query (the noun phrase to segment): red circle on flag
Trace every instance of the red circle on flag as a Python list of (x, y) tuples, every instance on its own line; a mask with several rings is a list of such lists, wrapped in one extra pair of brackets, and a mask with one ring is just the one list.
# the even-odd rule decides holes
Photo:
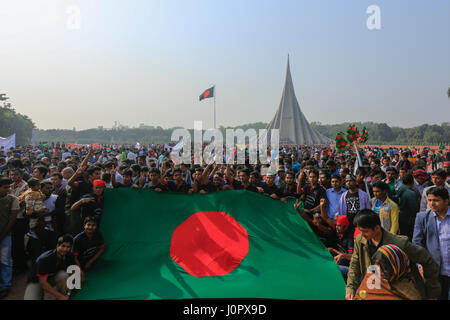
[(342, 142), (342, 145), (345, 145), (345, 142)]
[(170, 250), (170, 257), (189, 274), (196, 277), (217, 276), (224, 275), (230, 273), (240, 264), (247, 254), (249, 249), (248, 235), (247, 230), (232, 217), (226, 213), (213, 211), (201, 211), (194, 214), (187, 219), (175, 229), (172, 235)]
[(204, 94), (204, 98), (206, 98), (210, 95), (210, 91), (208, 89)]

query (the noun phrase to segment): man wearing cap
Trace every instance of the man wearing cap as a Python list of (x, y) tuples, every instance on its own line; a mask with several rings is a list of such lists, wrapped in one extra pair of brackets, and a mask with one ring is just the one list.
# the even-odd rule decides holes
[(416, 169), (413, 173), (414, 180), (414, 184), (422, 197), (423, 191), (426, 187), (428, 187), (432, 185), (432, 184), (429, 180), (426, 171), (422, 169)]
[(420, 211), (423, 211), (430, 210), (430, 208), (427, 201), (427, 191), (434, 187), (444, 187), (449, 193), (450, 195), (450, 185), (446, 183), (447, 176), (447, 172), (443, 169), (437, 169), (432, 173), (431, 178), (433, 185), (433, 186), (428, 187), (423, 190), (421, 202), (420, 207)]
[(447, 173), (447, 184), (450, 184), (450, 161), (447, 161), (443, 163), (443, 168)]
[(335, 262), (339, 267), (343, 275), (345, 280), (347, 279), (348, 267), (352, 256), (354, 245), (354, 241), (353, 230), (350, 226), (347, 216), (343, 215), (338, 217), (336, 223), (329, 218), (325, 209), (325, 199), (321, 199), (320, 206), (322, 219), (330, 226), (335, 233), (337, 239), (335, 248), (326, 248), (334, 257)]
[[(83, 196), (80, 200), (73, 204), (71, 210), (75, 211), (81, 208), (81, 221), (84, 221), (86, 217), (95, 217), (98, 222), (98, 226), (100, 226), (100, 221), (103, 210), (104, 203), (104, 199), (103, 195), (106, 184), (103, 180), (97, 179), (93, 181), (93, 192), (89, 194)], [(79, 230), (80, 232), (83, 230)]]

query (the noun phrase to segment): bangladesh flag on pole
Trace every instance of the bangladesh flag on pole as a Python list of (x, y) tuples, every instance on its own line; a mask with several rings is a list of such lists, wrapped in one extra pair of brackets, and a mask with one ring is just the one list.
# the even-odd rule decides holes
[(158, 193), (148, 189), (138, 190), (122, 188), (105, 190), (105, 206), (101, 226), (106, 245), (106, 252), (87, 274), (85, 284), (75, 296), (75, 300), (94, 299), (174, 299), (219, 298), (256, 298), (297, 300), (306, 299), (345, 299), (345, 282), (331, 255), (305, 222), (293, 208), (293, 202), (284, 203), (259, 194), (243, 190), (219, 192), (205, 195)]
[(199, 100), (202, 101), (203, 99), (210, 98), (214, 97), (214, 86), (206, 90), (200, 95)]

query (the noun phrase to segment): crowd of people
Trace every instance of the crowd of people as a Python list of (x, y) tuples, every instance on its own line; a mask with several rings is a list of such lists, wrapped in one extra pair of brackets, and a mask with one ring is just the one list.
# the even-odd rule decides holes
[[(68, 265), (80, 266), (83, 283), (85, 275), (107, 248), (101, 230), (105, 188), (149, 188), (157, 192), (209, 193), (243, 189), (271, 197), (276, 201), (292, 201), (294, 208), (309, 225), (333, 257), (347, 283), (346, 299), (394, 298), (417, 299), (449, 299), (450, 259), (450, 212), (448, 207), (450, 188), (450, 151), (436, 151), (426, 148), (419, 150), (388, 148), (363, 147), (358, 156), (351, 149), (342, 154), (328, 146), (280, 146), (278, 170), (262, 175), (264, 163), (250, 164), (247, 156), (244, 164), (228, 164), (212, 163), (174, 165), (168, 145), (128, 146), (104, 146), (94, 149), (86, 147), (70, 149), (63, 142), (36, 146), (22, 146), (7, 150), (4, 157), (0, 157), (0, 297), (4, 298), (9, 294), (13, 276), (27, 272), (28, 278), (24, 299), (43, 299), (45, 293), (65, 301), (73, 292), (66, 287)], [(383, 280), (382, 290), (374, 291), (369, 283), (369, 266), (378, 266)]]

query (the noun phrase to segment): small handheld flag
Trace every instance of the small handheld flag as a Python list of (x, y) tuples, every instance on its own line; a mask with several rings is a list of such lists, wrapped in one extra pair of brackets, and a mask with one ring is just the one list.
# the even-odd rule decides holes
[(210, 88), (205, 90), (199, 97), (199, 100), (202, 101), (203, 99), (210, 98), (214, 97), (214, 86)]

